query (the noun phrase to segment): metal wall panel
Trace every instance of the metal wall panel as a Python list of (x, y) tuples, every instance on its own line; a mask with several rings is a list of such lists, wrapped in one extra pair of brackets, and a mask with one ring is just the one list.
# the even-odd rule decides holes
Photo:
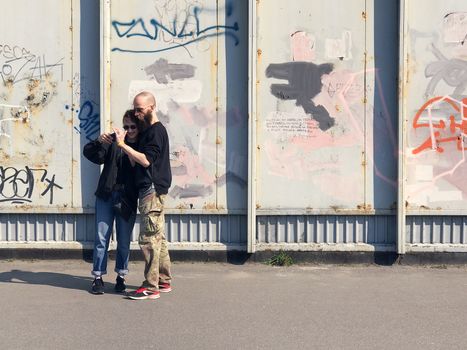
[(319, 244), (359, 244), (357, 243), (388, 245), (394, 245), (396, 238), (396, 220), (395, 216), (346, 216), (342, 215), (338, 216), (306, 216), (264, 216), (258, 217), (257, 238), (257, 243), (269, 243), (308, 244), (312, 243)]
[(406, 238), (406, 244), (444, 244), (448, 245), (455, 244), (467, 244), (467, 218), (464, 216), (411, 216), (407, 217), (406, 228), (407, 233)]
[(110, 38), (111, 60), (111, 121), (113, 125), (121, 125), (121, 115), (130, 107), (135, 94), (144, 90), (153, 92), (157, 101), (158, 117), (167, 128), (171, 145), (171, 161), (173, 176), (173, 185), (169, 193), (167, 207), (188, 211), (202, 209), (214, 213), (218, 210), (246, 210), (247, 166), (247, 86), (248, 50), (247, 1), (214, 0), (192, 1), (179, 0), (126, 1), (111, 1), (111, 21)]
[[(405, 146), (405, 201), (408, 215), (429, 212), (434, 215), (464, 214), (467, 207), (467, 189), (466, 185), (467, 167), (465, 160), (465, 121), (467, 117), (467, 48), (465, 44), (467, 28), (467, 3), (462, 0), (434, 0), (429, 2), (429, 11), (420, 12), (421, 8), (428, 5), (424, 0), (406, 1), (405, 15), (406, 31), (405, 41), (406, 51), (404, 59), (406, 67), (404, 81), (403, 112), (406, 125)], [(427, 237), (419, 239), (415, 230), (411, 239), (425, 241)], [(427, 220), (413, 218), (412, 222)]]
[[(54, 244), (67, 243), (78, 243), (91, 248), (94, 241), (95, 230), (94, 215), (90, 214), (0, 214), (0, 247), (6, 247), (3, 243), (25, 242), (30, 243), (49, 243), (52, 249)], [(175, 244), (183, 242), (188, 250), (199, 243), (231, 245), (241, 246), (246, 244), (246, 235), (243, 230), (246, 224), (246, 215), (190, 215), (168, 214), (165, 227), (168, 241)], [(132, 247), (138, 250), (137, 240), (140, 224), (138, 218), (132, 234)], [(115, 234), (113, 239), (115, 243)]]
[[(80, 150), (85, 139), (99, 132), (99, 114), (91, 113), (92, 106), (82, 103), (83, 96), (90, 99), (98, 110), (99, 82), (90, 73), (97, 73), (93, 67), (98, 69), (99, 39), (95, 36), (98, 32), (98, 20), (93, 22), (93, 11), (99, 11), (98, 4), (89, 0), (78, 1), (72, 0), (63, 1), (55, 0), (33, 1), (20, 0), (2, 7), (2, 16), (12, 20), (0, 22), (1, 39), (0, 48), (0, 212), (82, 212), (83, 208), (92, 205), (93, 199), (92, 189), (86, 183), (95, 183), (97, 172), (83, 164)], [(83, 8), (90, 15), (84, 28), (80, 22), (80, 12)], [(94, 31), (94, 36), (80, 35), (87, 30)], [(87, 52), (80, 57), (81, 46)]]
[(346, 213), (375, 213), (375, 209), (389, 211), (396, 205), (397, 126), (396, 74), (397, 70), (397, 1), (334, 0), (330, 1), (258, 2), (256, 15), (259, 19), (257, 25), (256, 102), (257, 130), (256, 173), (257, 179), (256, 206), (262, 210), (297, 208), (323, 213), (331, 209)]

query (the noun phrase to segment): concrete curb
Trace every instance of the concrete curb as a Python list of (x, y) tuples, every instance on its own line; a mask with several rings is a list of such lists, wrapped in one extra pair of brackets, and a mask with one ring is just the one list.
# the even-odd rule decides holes
[[(434, 252), (413, 252), (403, 255), (399, 255), (393, 252), (336, 252), (310, 251), (304, 252), (284, 251), (297, 264), (336, 264), (340, 265), (353, 264), (372, 264), (390, 266), (395, 264), (404, 265), (467, 265), (467, 253), (451, 252), (438, 253)], [(172, 250), (170, 254), (173, 261), (190, 262), (219, 262), (236, 264), (255, 263), (264, 263), (280, 252), (274, 251), (262, 251), (251, 254), (241, 251), (190, 250)], [(92, 261), (92, 249), (0, 249), (0, 260), (13, 259), (35, 259), (42, 260), (75, 259)], [(132, 250), (130, 254), (130, 261), (143, 261), (142, 251)], [(115, 251), (109, 251), (109, 259), (115, 259)]]

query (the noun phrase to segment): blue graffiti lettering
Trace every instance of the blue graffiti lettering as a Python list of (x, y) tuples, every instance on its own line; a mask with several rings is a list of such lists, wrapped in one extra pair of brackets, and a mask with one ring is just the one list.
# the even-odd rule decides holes
[[(153, 18), (149, 21), (150, 25), (150, 31), (142, 18), (134, 19), (129, 22), (112, 21), (112, 25), (118, 37), (123, 38), (142, 37), (152, 41), (160, 39), (161, 34), (168, 34), (172, 39), (168, 47), (150, 50), (134, 50), (117, 47), (112, 48), (112, 51), (116, 51), (128, 53), (152, 53), (170, 50), (180, 47), (186, 46), (193, 43), (210, 37), (223, 35), (227, 37), (231, 37), (234, 41), (234, 45), (238, 45), (239, 40), (235, 32), (239, 31), (239, 26), (237, 22), (230, 26), (217, 25), (202, 27), (200, 17), (201, 9), (194, 6), (192, 14), (185, 19), (179, 29), (177, 23), (177, 16), (173, 19), (171, 28), (165, 25)], [(195, 29), (188, 31), (187, 26), (191, 17), (195, 19)], [(229, 7), (226, 15), (230, 16), (233, 10)], [(181, 42), (174, 42), (173, 39), (184, 40)], [(185, 41), (188, 38), (192, 38), (191, 40)]]
[[(97, 136), (100, 130), (100, 115), (98, 110), (98, 106), (95, 102), (91, 101), (86, 101), (81, 107), (79, 111), (75, 111), (78, 113), (79, 127), (73, 127), (80, 134), (84, 133), (86, 139), (90, 141), (94, 140)], [(64, 107), (68, 110), (69, 105)]]

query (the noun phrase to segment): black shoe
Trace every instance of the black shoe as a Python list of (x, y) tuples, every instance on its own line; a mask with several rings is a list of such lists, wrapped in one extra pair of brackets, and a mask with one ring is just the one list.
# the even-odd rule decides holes
[(91, 293), (94, 294), (104, 294), (104, 283), (102, 279), (103, 278), (95, 278), (92, 284)]
[(115, 292), (119, 293), (123, 293), (126, 289), (125, 280), (123, 277), (117, 276), (116, 280), (116, 284), (114, 288)]

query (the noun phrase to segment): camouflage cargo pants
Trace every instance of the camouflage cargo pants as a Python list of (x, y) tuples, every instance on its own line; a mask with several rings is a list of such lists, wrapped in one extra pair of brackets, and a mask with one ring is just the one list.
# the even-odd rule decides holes
[(165, 195), (160, 195), (153, 193), (140, 200), (139, 206), (139, 210), (141, 214), (141, 226), (139, 236), (139, 244), (145, 258), (145, 271), (144, 269), (145, 280), (142, 284), (142, 286), (151, 290), (158, 290), (159, 282), (164, 283), (171, 283), (171, 277), (170, 269), (171, 265), (164, 229), (165, 220), (164, 217), (164, 205)]

